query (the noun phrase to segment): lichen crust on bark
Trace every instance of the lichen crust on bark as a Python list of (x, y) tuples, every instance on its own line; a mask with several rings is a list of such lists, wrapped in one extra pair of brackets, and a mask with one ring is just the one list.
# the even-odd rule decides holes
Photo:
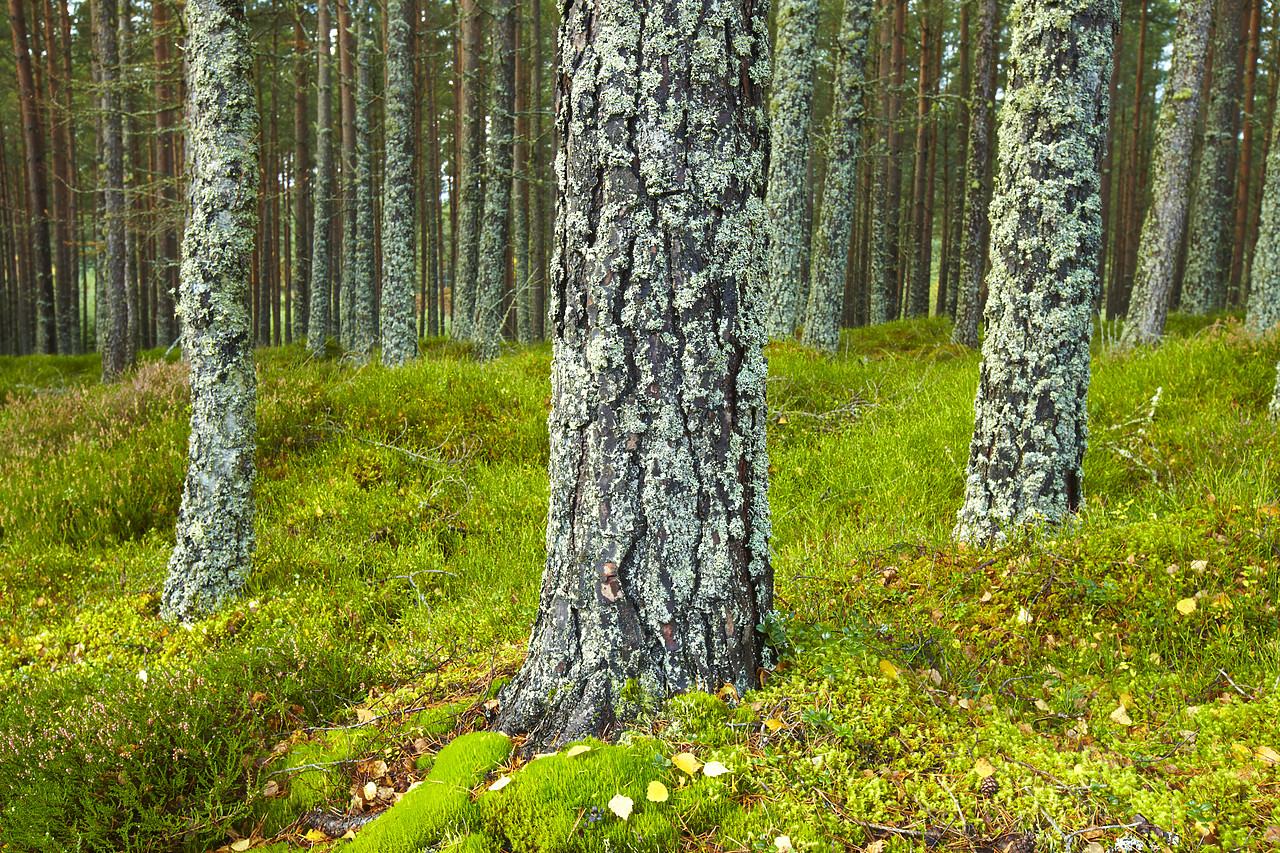
[(1280, 330), (1280, 143), (1280, 121), (1273, 126), (1266, 164), (1266, 171), (1258, 229), (1258, 238), (1255, 245), (1250, 281), (1251, 285), (1246, 322), (1251, 331), (1260, 335)]
[(307, 338), (307, 348), (313, 355), (323, 356), (331, 325), (330, 298), (330, 232), (333, 213), (334, 161), (333, 155), (329, 39), (330, 33), (328, 0), (318, 0), (317, 70), (316, 174), (312, 229), (312, 241)]
[(530, 734), (531, 745), (557, 744), (586, 734), (605, 735), (676, 692), (733, 685), (741, 693), (758, 685), (758, 669), (772, 662), (756, 626), (773, 610), (767, 480), (763, 291), (767, 237), (763, 178), (768, 146), (762, 91), (769, 70), (764, 2), (733, 3), (571, 0), (559, 33), (563, 66), (558, 82), (558, 196), (552, 281), (553, 361), (547, 553), (539, 611), (522, 671), (500, 696), (499, 729)]
[(1097, 260), (1102, 244), (1098, 168), (1108, 120), (1107, 98), (1118, 5), (1114, 0), (1023, 1), (1014, 6), (1009, 87), (999, 115), (999, 173), (991, 207), (992, 239), (988, 305), (965, 494), (954, 535), (962, 541), (981, 543), (1002, 539), (1010, 526), (1062, 522), (1081, 500), (1081, 467), (1086, 445), (1086, 407), (1093, 302), (1098, 289)]
[(187, 143), (190, 213), (184, 237), (179, 312), (182, 322), (184, 352), (190, 363), (192, 405), (189, 462), (177, 524), (177, 543), (169, 562), (162, 602), (162, 616), (186, 621), (211, 610), (240, 589), (249, 570), (253, 546), (254, 509), (252, 492), (256, 428), (254, 411), (255, 385), (250, 318), (246, 305), (250, 259), (254, 244), (258, 179), (257, 112), (250, 74), (252, 67), (243, 3), (236, 0), (187, 0), (188, 87)]

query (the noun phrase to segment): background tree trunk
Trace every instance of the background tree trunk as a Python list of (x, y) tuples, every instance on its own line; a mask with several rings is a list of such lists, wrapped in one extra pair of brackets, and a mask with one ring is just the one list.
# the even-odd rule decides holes
[(452, 337), (461, 340), (470, 340), (473, 336), (473, 321), (476, 304), (477, 278), (479, 259), (480, 216), (483, 202), (483, 175), (481, 162), (484, 138), (480, 56), (481, 44), (481, 22), (476, 0), (459, 0), (459, 25), (461, 36), (461, 75), (458, 99), (460, 129), (458, 189), (458, 220), (455, 240), (457, 256), (455, 274), (452, 283)]
[(160, 231), (157, 242), (158, 254), (156, 261), (157, 276), (156, 326), (159, 343), (168, 346), (175, 340), (174, 298), (178, 288), (178, 238), (175, 223), (179, 218), (175, 145), (173, 135), (174, 109), (177, 99), (173, 84), (176, 69), (171, 50), (172, 24), (168, 0), (153, 0), (153, 56), (156, 67), (155, 89), (156, 165), (161, 205), (159, 213)]
[(1061, 522), (1080, 506), (1082, 465), (1085, 450), (1092, 306), (1098, 284), (1098, 257), (1102, 242), (1099, 203), (1099, 167), (1109, 111), (1107, 96), (1119, 10), (1117, 0), (1071, 0), (1065, 4), (1043, 0), (1021, 0), (1009, 12), (1013, 27), (1008, 89), (1000, 114), (1001, 164), (991, 211), (993, 238), (986, 336), (975, 407), (976, 415), (967, 473), (965, 502), (958, 515), (955, 537), (974, 544), (1003, 539), (1010, 525)]
[(382, 363), (393, 366), (402, 364), (416, 356), (414, 316), (416, 285), (413, 164), (414, 160), (413, 107), (415, 96), (413, 89), (411, 28), (412, 0), (388, 0), (387, 8), (385, 61), (386, 67), (384, 138), (385, 148), (382, 205), (382, 282), (379, 315)]
[(128, 337), (126, 278), (126, 216), (124, 186), (124, 156), (123, 123), (119, 90), (120, 66), (117, 37), (118, 17), (116, 0), (98, 0), (98, 17), (96, 29), (102, 86), (103, 170), (103, 227), (105, 234), (105, 267), (98, 286), (105, 294), (102, 305), (107, 313), (98, 315), (98, 323), (103, 325), (102, 346), (103, 379), (110, 382), (132, 367), (133, 356)]
[(163, 617), (187, 622), (213, 609), (240, 589), (251, 565), (254, 520), (255, 384), (250, 318), (246, 309), (248, 259), (253, 251), (258, 173), (255, 140), (258, 122), (250, 73), (252, 60), (242, 0), (187, 0), (188, 146), (191, 168), (191, 213), (184, 238), (181, 303), (185, 351), (190, 361), (192, 405), (189, 463), (177, 525), (177, 544), (169, 562), (161, 607)]
[(1249, 296), (1247, 318), (1247, 325), (1256, 334), (1266, 334), (1280, 326), (1280, 145), (1276, 145), (1276, 136), (1280, 129), (1280, 122), (1275, 122), (1271, 130), (1272, 138), (1267, 160), (1258, 240), (1255, 246), (1251, 276), (1252, 287)]
[(1153, 195), (1141, 235), (1137, 273), (1122, 341), (1126, 345), (1157, 343), (1163, 333), (1176, 272), (1177, 259), (1185, 225), (1195, 123), (1199, 113), (1202, 85), (1212, 6), (1209, 0), (1183, 0), (1180, 8), (1170, 76), (1166, 84), (1157, 128), (1153, 166)]
[(1234, 240), (1232, 244), (1232, 257), (1228, 290), (1225, 301), (1233, 305), (1240, 305), (1241, 282), (1244, 266), (1249, 205), (1253, 166), (1252, 158), (1255, 112), (1255, 93), (1258, 63), (1260, 52), (1261, 0), (1249, 0), (1250, 13), (1247, 25), (1246, 54), (1244, 65), (1243, 94), (1243, 123), (1241, 131), (1236, 188)]
[(570, 0), (561, 23), (557, 123), (565, 146), (557, 162), (559, 182), (552, 308), (554, 348), (547, 562), (539, 611), (523, 669), (501, 694), (497, 730), (529, 733), (527, 748), (570, 741), (587, 734), (605, 735), (675, 693), (731, 683), (740, 694), (758, 685), (758, 669), (772, 661), (756, 628), (772, 611), (772, 574), (769, 566), (763, 296), (766, 240), (763, 169), (768, 142), (761, 87), (768, 78), (765, 3), (707, 5), (689, 0), (627, 0), (606, 4)]
[(295, 72), (294, 131), (295, 147), (293, 169), (293, 245), (291, 263), (291, 322), (286, 323), (289, 333), (286, 342), (306, 339), (308, 332), (310, 261), (308, 247), (307, 208), (310, 179), (307, 112), (307, 51), (302, 2), (295, 7)]
[(318, 0), (317, 25), (317, 80), (316, 173), (312, 228), (312, 239), (307, 338), (307, 348), (315, 357), (324, 355), (326, 341), (331, 331), (331, 299), (330, 286), (334, 169), (332, 126), (329, 35), (330, 27), (329, 0)]
[(356, 138), (355, 239), (351, 249), (354, 260), (351, 285), (354, 297), (354, 350), (367, 355), (374, 348), (376, 335), (374, 305), (374, 216), (371, 143), (372, 111), (371, 64), (373, 48), (372, 29), (372, 0), (363, 0), (356, 14), (357, 22)]

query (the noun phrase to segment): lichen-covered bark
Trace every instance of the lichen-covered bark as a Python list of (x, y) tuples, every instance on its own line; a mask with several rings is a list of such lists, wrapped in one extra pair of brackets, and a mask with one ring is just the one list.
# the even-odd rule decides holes
[(307, 189), (310, 182), (309, 155), (306, 114), (307, 62), (307, 47), (303, 22), (303, 6), (299, 2), (295, 8), (294, 26), (295, 38), (295, 77), (294, 128), (295, 146), (293, 168), (293, 217), (292, 234), (293, 242), (290, 277), (292, 292), (289, 307), (290, 313), (286, 341), (306, 339), (308, 324), (310, 263), (306, 212), (307, 204)]
[(855, 191), (857, 175), (867, 30), (872, 9), (871, 0), (845, 0), (836, 58), (835, 102), (826, 133), (829, 144), (828, 161), (811, 270), (811, 280), (803, 340), (806, 345), (833, 354), (837, 349), (849, 254), (848, 249), (855, 210)]
[(791, 338), (795, 333), (802, 282), (804, 253), (810, 249), (805, 213), (810, 124), (811, 120), (818, 0), (779, 0), (776, 11), (776, 51), (769, 99), (770, 149), (767, 202), (771, 239), (768, 256), (769, 267), (768, 334), (778, 339)]
[(529, 747), (560, 743), (588, 734), (607, 735), (641, 711), (677, 692), (732, 684), (740, 693), (758, 684), (757, 670), (772, 660), (756, 627), (772, 609), (767, 480), (763, 289), (767, 240), (763, 176), (767, 147), (762, 89), (768, 78), (768, 38), (764, 2), (711, 4), (693, 0), (570, 0), (561, 23), (557, 123), (563, 144), (557, 155), (558, 192), (552, 298), (554, 348), (547, 558), (539, 611), (523, 669), (500, 696), (499, 730), (530, 733)]
[(510, 0), (495, 0), (491, 6), (494, 17), (492, 33), (492, 59), (490, 65), (490, 126), (483, 224), (480, 240), (474, 323), (475, 352), (477, 359), (488, 360), (497, 357), (502, 336), (500, 317), (506, 274), (506, 249), (508, 243), (512, 193), (511, 177), (513, 161), (514, 126), (514, 57), (515, 25), (514, 8)]
[(1239, 64), (1239, 41), (1242, 0), (1217, 0), (1217, 25), (1214, 39), (1212, 76), (1194, 197), (1188, 229), (1187, 257), (1179, 309), (1186, 313), (1203, 315), (1219, 308), (1218, 295), (1225, 290), (1221, 285), (1228, 246), (1228, 229), (1231, 224), (1229, 204), (1229, 165), (1235, 139), (1235, 125), (1238, 114)]
[(355, 0), (338, 0), (338, 34), (339, 68), (342, 114), (341, 174), (342, 178), (341, 206), (342, 228), (342, 264), (340, 280), (340, 296), (339, 328), (343, 348), (354, 351), (355, 339), (355, 289), (352, 285), (355, 273), (356, 210), (356, 163), (355, 88), (356, 84), (355, 61)]
[(351, 286), (354, 302), (354, 349), (361, 353), (369, 353), (375, 344), (373, 275), (374, 271), (374, 219), (371, 150), (371, 55), (374, 49), (370, 31), (371, 0), (364, 0), (356, 13), (357, 59), (356, 104), (356, 133), (355, 242), (351, 249), (353, 260)]
[(413, 79), (410, 48), (410, 31), (405, 0), (388, 0), (387, 11), (385, 145), (382, 216), (382, 293), (379, 315), (382, 361), (388, 365), (400, 365), (417, 355), (414, 330), (416, 233), (414, 226), (413, 139)]
[(1157, 343), (1163, 334), (1186, 217), (1188, 189), (1196, 121), (1199, 111), (1211, 12), (1211, 0), (1183, 0), (1180, 7), (1171, 68), (1155, 130), (1155, 145), (1152, 157), (1152, 196), (1140, 236), (1137, 270), (1122, 342), (1127, 346)]
[(1280, 122), (1275, 122), (1272, 127), (1259, 220), (1258, 237), (1255, 244), (1250, 277), (1251, 287), (1246, 323), (1255, 334), (1264, 334), (1280, 328)]
[(954, 343), (975, 349), (979, 342), (980, 294), (985, 265), (987, 232), (989, 223), (983, 189), (986, 180), (989, 155), (989, 123), (993, 103), (996, 60), (994, 40), (998, 12), (996, 0), (979, 0), (977, 25), (978, 33), (977, 43), (973, 48), (973, 81), (968, 109), (970, 118), (965, 176), (964, 214), (958, 249), (960, 264), (952, 339)]
[(458, 176), (458, 202), (455, 274), (452, 280), (451, 338), (469, 341), (473, 335), (479, 256), (480, 216), (483, 203), (483, 117), (480, 53), (481, 47), (480, 13), (475, 0), (459, 0), (458, 6), (461, 41), (461, 72), (459, 80), (458, 110), (461, 117)]
[(184, 352), (190, 363), (192, 404), (189, 462), (177, 524), (177, 544), (170, 559), (161, 607), (164, 618), (187, 621), (213, 609), (240, 589), (249, 569), (253, 546), (254, 507), (252, 493), (255, 444), (255, 388), (250, 317), (246, 307), (249, 261), (254, 244), (258, 171), (256, 138), (258, 121), (251, 78), (252, 60), (243, 0), (186, 0), (188, 89), (187, 136), (190, 212), (183, 241), (179, 313), (182, 323)]
[(99, 0), (95, 31), (102, 86), (101, 102), (104, 158), (101, 171), (104, 221), (105, 253), (104, 299), (105, 314), (98, 314), (98, 322), (102, 327), (102, 376), (104, 381), (112, 381), (128, 370), (132, 362), (128, 336), (126, 280), (126, 239), (125, 218), (123, 122), (119, 89), (120, 65), (118, 45), (118, 8), (115, 0)]
[(334, 165), (332, 130), (329, 40), (330, 20), (328, 0), (319, 0), (317, 16), (317, 113), (316, 136), (316, 174), (312, 223), (312, 245), (310, 263), (309, 305), (307, 331), (307, 349), (314, 355), (322, 357), (331, 326), (330, 285), (330, 234), (333, 205)]
[(1119, 7), (1116, 0), (1022, 0), (1013, 6), (1008, 86), (999, 117), (999, 173), (991, 207), (992, 237), (987, 326), (975, 405), (975, 424), (966, 479), (966, 494), (954, 535), (963, 542), (984, 543), (1002, 539), (1011, 526), (1061, 522), (1079, 506), (1086, 431), (1092, 308), (1098, 288), (1098, 258), (1102, 244), (1099, 202), (1099, 167), (1109, 113), (1108, 92)]
[(1272, 421), (1280, 421), (1280, 362), (1277, 362), (1277, 376), (1276, 383), (1269, 409), (1269, 416)]

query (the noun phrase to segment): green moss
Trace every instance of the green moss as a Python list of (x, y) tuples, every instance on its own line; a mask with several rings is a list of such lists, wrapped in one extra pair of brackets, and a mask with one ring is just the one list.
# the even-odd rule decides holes
[(428, 778), (409, 790), (395, 807), (360, 831), (351, 848), (352, 853), (371, 851), (382, 853), (415, 853), (425, 845), (438, 843), (448, 834), (465, 835), (475, 816), (469, 790), (481, 781), (486, 773), (501, 764), (510, 755), (511, 741), (503, 735), (489, 732), (475, 732), (455, 739), (441, 751)]
[(732, 739), (732, 730), (724, 726), (732, 711), (721, 699), (704, 692), (691, 692), (673, 697), (669, 703), (668, 709), (675, 722), (679, 736), (709, 746), (720, 746)]

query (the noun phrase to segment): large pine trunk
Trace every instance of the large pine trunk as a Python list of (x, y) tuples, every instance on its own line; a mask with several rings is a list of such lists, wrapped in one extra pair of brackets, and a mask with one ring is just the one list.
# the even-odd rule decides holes
[(768, 144), (762, 90), (769, 77), (765, 2), (708, 5), (692, 0), (571, 0), (561, 23), (557, 123), (561, 138), (551, 312), (554, 344), (547, 560), (537, 618), (523, 669), (500, 696), (499, 730), (529, 733), (531, 748), (609, 732), (675, 693), (730, 684), (741, 693), (758, 685), (758, 670), (772, 661), (757, 627), (772, 611), (767, 475), (763, 295), (766, 241), (763, 174)]
[(1153, 194), (1144, 223), (1138, 248), (1138, 265), (1123, 340), (1126, 345), (1157, 343), (1163, 334), (1174, 283), (1178, 255), (1186, 222), (1187, 200), (1196, 120), (1199, 112), (1212, 5), (1210, 0), (1184, 0), (1179, 11), (1177, 35), (1173, 47), (1172, 66), (1156, 126), (1153, 159)]
[(845, 0), (836, 58), (835, 100), (826, 135), (829, 142), (828, 159), (811, 271), (811, 280), (803, 339), (805, 344), (828, 353), (835, 353), (839, 340), (839, 321), (842, 311), (853, 219), (859, 148), (867, 32), (871, 9), (870, 0)]
[(185, 352), (190, 362), (192, 405), (189, 463), (177, 525), (177, 545), (170, 559), (161, 608), (165, 618), (187, 621), (213, 609), (240, 589), (248, 573), (253, 546), (254, 505), (252, 495), (255, 443), (253, 344), (247, 307), (249, 259), (254, 249), (258, 165), (254, 143), (258, 122), (250, 73), (252, 64), (243, 0), (187, 0), (188, 144), (191, 207), (183, 244), (180, 304)]
[(385, 141), (382, 216), (382, 281), (379, 320), (382, 361), (388, 365), (400, 365), (416, 356), (416, 338), (414, 332), (416, 282), (415, 267), (416, 251), (414, 215), (413, 156), (413, 84), (410, 22), (406, 12), (412, 0), (389, 0), (387, 10)]
[(1098, 258), (1102, 243), (1099, 203), (1099, 168), (1109, 112), (1107, 98), (1119, 9), (1116, 0), (1023, 0), (1011, 9), (1012, 32), (1008, 86), (1000, 114), (999, 176), (991, 207), (992, 238), (987, 321), (966, 484), (966, 496), (954, 535), (962, 541), (980, 543), (1003, 539), (1014, 526), (1061, 522), (1080, 505), (1082, 463), (1085, 451), (1092, 305), (1098, 286)]

